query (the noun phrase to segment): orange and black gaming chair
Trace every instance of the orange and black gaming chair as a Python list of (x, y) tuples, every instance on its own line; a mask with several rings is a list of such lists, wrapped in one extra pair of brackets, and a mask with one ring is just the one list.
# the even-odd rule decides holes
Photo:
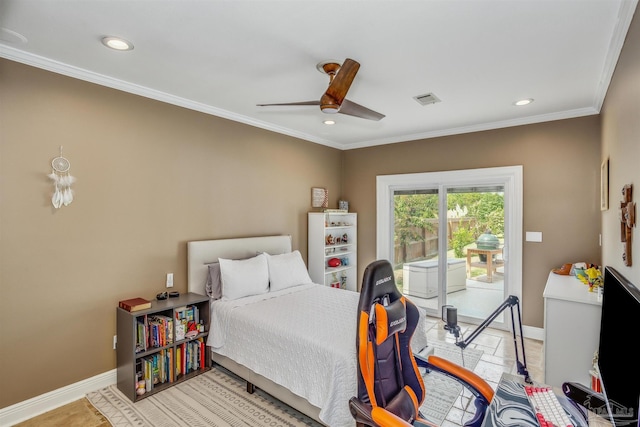
[(421, 416), (419, 408), (425, 398), (425, 386), (418, 366), (426, 368), (428, 375), (443, 374), (458, 381), (474, 395), (476, 410), (474, 417), (464, 426), (480, 426), (484, 418), (485, 412), (493, 397), (494, 391), (488, 383), (472, 372), (447, 360), (434, 356), (426, 358), (413, 354), (410, 344), (419, 319), (419, 311), (413, 303), (400, 293), (395, 284), (393, 268), (387, 260), (380, 260), (372, 263), (365, 269), (358, 310), (358, 325), (356, 341), (358, 364), (358, 396), (349, 399), (350, 410), (358, 426), (434, 426)]

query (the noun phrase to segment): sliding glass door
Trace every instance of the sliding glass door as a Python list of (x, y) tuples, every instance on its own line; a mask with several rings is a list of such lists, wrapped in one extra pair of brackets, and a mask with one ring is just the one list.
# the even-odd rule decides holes
[[(378, 258), (389, 259), (394, 266), (396, 281), (400, 290), (413, 301), (427, 310), (430, 315), (440, 317), (444, 305), (455, 305), (460, 320), (477, 324), (486, 318), (511, 294), (520, 295), (521, 233), (514, 235), (521, 226), (521, 199), (518, 182), (520, 168), (513, 170), (498, 169), (387, 176), (378, 177)], [(505, 327), (503, 316), (498, 316), (492, 326)]]

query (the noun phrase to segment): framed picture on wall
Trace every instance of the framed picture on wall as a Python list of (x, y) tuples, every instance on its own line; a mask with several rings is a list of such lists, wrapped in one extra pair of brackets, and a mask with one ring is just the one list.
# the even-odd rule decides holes
[(324, 208), (328, 207), (328, 193), (327, 189), (323, 188), (312, 188), (312, 207), (319, 208)]
[(601, 210), (603, 211), (608, 209), (609, 205), (609, 159), (607, 158), (602, 162), (601, 167), (601, 186), (600, 190), (601, 202)]

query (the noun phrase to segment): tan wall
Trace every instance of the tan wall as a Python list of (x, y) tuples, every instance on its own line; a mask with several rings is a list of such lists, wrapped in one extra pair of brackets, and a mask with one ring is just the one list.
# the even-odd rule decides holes
[(344, 194), (354, 211), (358, 212), (359, 266), (365, 267), (376, 257), (376, 176), (381, 175), (523, 165), (523, 231), (543, 231), (543, 243), (523, 242), (523, 287), (522, 302), (523, 324), (543, 328), (543, 291), (550, 269), (566, 262), (600, 262), (600, 251), (598, 238), (600, 231), (599, 189), (600, 129), (598, 116), (582, 118), (389, 145), (346, 151), (344, 163)]
[[(112, 339), (115, 332), (115, 310), (118, 300), (138, 296), (151, 298), (164, 289), (165, 273), (175, 273), (175, 290), (186, 292), (186, 242), (191, 240), (273, 234), (292, 234), (294, 248), (300, 249), (306, 260), (307, 240), (307, 212), (310, 208), (311, 186), (328, 187), (331, 205), (337, 205), (341, 182), (341, 151), (36, 69), (0, 59), (0, 283), (2, 306), (0, 313), (0, 408), (116, 368)], [(50, 203), (53, 187), (48, 179), (51, 160), (58, 155), (60, 145), (71, 164), (71, 174), (77, 177), (75, 202), (56, 211)]]
[[(630, 28), (602, 109), (602, 160), (609, 159), (609, 209), (603, 212), (602, 218), (603, 238), (603, 264), (612, 266), (640, 288), (640, 110), (640, 20), (638, 16), (640, 12), (636, 11), (636, 16)], [(625, 266), (622, 257), (622, 244), (620, 240), (620, 203), (622, 199), (621, 189), (626, 184), (633, 184), (633, 200), (636, 204), (636, 225), (632, 230), (632, 266)]]
[[(0, 408), (115, 368), (115, 353), (111, 347), (117, 300), (135, 295), (151, 297), (163, 289), (166, 272), (175, 272), (175, 289), (186, 291), (186, 244), (187, 240), (284, 233), (293, 235), (293, 245), (306, 255), (306, 219), (312, 186), (328, 187), (332, 207), (340, 197), (350, 201), (351, 210), (359, 213), (359, 274), (375, 256), (375, 175), (514, 165), (524, 165), (524, 231), (543, 231), (544, 243), (523, 243), (523, 313), (525, 325), (542, 327), (542, 291), (549, 269), (564, 262), (600, 257), (598, 238), (601, 218), (603, 222), (603, 262), (619, 266), (621, 251), (617, 218), (618, 188), (624, 183), (634, 183), (639, 201), (640, 118), (640, 20), (634, 20), (603, 109), (602, 126), (597, 116), (342, 152), (240, 124), (79, 81), (0, 59), (0, 294), (3, 307), (0, 311)], [(61, 144), (71, 163), (71, 173), (78, 177), (74, 204), (56, 211), (49, 205), (52, 187), (45, 175)], [(599, 158), (611, 158), (611, 207), (602, 214), (599, 210)], [(634, 232), (634, 267), (618, 269), (640, 285), (640, 238), (637, 226)]]

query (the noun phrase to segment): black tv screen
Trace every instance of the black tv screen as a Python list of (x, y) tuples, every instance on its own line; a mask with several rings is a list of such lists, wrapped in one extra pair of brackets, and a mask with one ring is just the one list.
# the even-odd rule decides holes
[(612, 267), (605, 267), (600, 338), (598, 352), (598, 365), (603, 391), (607, 401), (607, 409), (610, 420), (616, 427), (629, 426), (638, 427), (638, 415), (640, 395), (640, 353), (637, 348), (640, 337), (640, 290)]

